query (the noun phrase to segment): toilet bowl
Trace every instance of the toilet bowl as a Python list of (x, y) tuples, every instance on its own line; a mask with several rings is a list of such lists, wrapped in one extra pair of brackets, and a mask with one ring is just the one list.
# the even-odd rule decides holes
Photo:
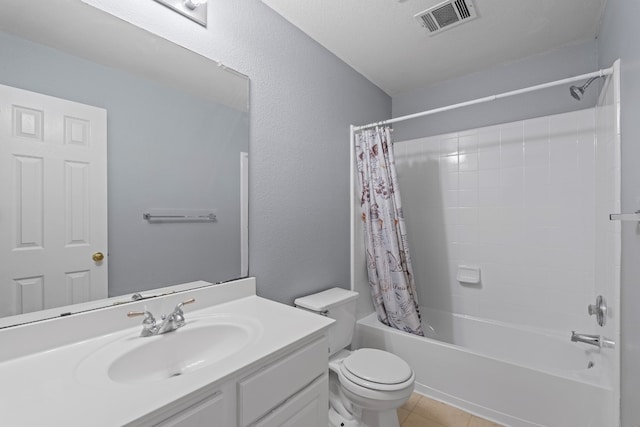
[(337, 320), (329, 328), (328, 335), (330, 359), (329, 360), (330, 381), (329, 399), (330, 403), (329, 414), (330, 427), (399, 427), (396, 410), (408, 400), (414, 388), (415, 376), (410, 366), (401, 358), (386, 351), (368, 348), (351, 351), (345, 349), (351, 342), (355, 325), (355, 301), (358, 293), (338, 288), (334, 288), (319, 293), (296, 299), (295, 306), (324, 315)]
[(329, 368), (339, 382), (340, 398), (351, 415), (355, 416), (361, 422), (360, 426), (373, 427), (389, 427), (398, 425), (396, 410), (408, 400), (414, 388), (415, 375), (406, 362), (397, 356), (385, 351), (365, 348), (351, 352), (343, 350), (329, 360)]

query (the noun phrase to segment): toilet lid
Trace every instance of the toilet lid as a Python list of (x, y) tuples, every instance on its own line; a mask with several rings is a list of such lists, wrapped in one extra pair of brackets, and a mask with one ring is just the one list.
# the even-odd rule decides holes
[(355, 351), (343, 361), (343, 367), (350, 373), (357, 377), (370, 382), (380, 384), (397, 384), (404, 383), (412, 377), (413, 372), (409, 365), (401, 358), (391, 353), (380, 350), (366, 348), (368, 349), (359, 349)]

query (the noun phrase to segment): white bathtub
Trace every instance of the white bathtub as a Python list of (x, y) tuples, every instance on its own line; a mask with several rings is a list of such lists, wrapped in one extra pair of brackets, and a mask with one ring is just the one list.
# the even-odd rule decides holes
[(416, 391), (423, 394), (502, 424), (515, 427), (547, 426), (552, 427), (613, 427), (613, 392), (603, 375), (601, 349), (584, 344), (569, 342), (570, 331), (561, 336), (550, 332), (516, 327), (510, 325), (428, 309), (421, 308), (426, 338), (419, 337), (387, 327), (378, 322), (374, 313), (358, 321), (356, 331), (356, 347), (373, 347), (393, 352), (408, 362), (416, 373)]

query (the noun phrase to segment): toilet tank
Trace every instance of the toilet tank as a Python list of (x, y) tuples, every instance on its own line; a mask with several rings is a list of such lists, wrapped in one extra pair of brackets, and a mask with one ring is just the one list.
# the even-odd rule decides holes
[(328, 317), (337, 321), (329, 327), (328, 333), (329, 349), (330, 356), (334, 354), (350, 345), (354, 332), (356, 320), (356, 301), (359, 293), (335, 287), (321, 292), (296, 299), (294, 303), (297, 307), (311, 311)]

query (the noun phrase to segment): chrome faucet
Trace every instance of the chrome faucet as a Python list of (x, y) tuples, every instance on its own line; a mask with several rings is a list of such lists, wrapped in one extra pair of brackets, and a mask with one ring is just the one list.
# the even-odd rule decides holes
[(195, 302), (195, 299), (191, 298), (191, 299), (178, 303), (171, 314), (161, 316), (161, 323), (157, 324), (156, 320), (152, 314), (146, 310), (139, 312), (131, 312), (127, 313), (128, 318), (129, 317), (145, 316), (142, 323), (143, 327), (140, 336), (147, 337), (174, 331), (178, 329), (186, 324), (182, 308), (185, 304), (189, 304)]
[(572, 330), (571, 339), (572, 342), (580, 342), (596, 346), (600, 348), (607, 347), (611, 348), (615, 347), (615, 342), (611, 340), (606, 339), (600, 335), (584, 334), (579, 334)]
[(572, 331), (571, 338), (571, 342), (580, 342), (596, 346), (601, 348), (601, 339), (600, 335), (578, 334), (574, 331)]

